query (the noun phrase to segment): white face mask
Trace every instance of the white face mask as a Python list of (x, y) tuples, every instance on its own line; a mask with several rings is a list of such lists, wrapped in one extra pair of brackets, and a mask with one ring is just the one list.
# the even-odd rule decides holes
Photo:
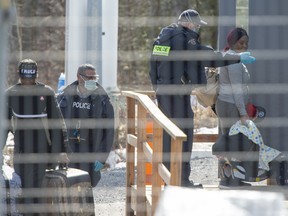
[(192, 23), (192, 25), (193, 25), (190, 29), (198, 34), (199, 34), (200, 28), (201, 26), (197, 24)]
[(192, 28), (192, 31), (196, 32), (198, 34), (200, 30), (200, 26), (198, 27)]
[(88, 91), (92, 91), (97, 89), (97, 87), (96, 80), (87, 80), (86, 82), (85, 80), (84, 86)]

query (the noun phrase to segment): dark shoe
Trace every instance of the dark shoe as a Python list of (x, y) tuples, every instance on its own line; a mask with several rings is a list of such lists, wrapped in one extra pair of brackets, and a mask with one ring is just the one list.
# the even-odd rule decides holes
[(251, 186), (251, 184), (243, 182), (239, 179), (234, 179), (231, 177), (229, 178), (225, 178), (221, 179), (219, 184), (219, 188), (223, 188), (236, 187), (247, 186)]
[(202, 189), (203, 187), (204, 186), (200, 183), (194, 183), (193, 181), (185, 180), (183, 181), (182, 181), (181, 185), (182, 187), (193, 188), (197, 188)]

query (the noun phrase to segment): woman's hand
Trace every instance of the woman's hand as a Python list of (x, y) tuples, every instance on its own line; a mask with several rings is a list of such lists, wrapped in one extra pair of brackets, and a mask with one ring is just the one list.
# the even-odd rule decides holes
[(241, 124), (246, 125), (247, 125), (247, 120), (249, 120), (249, 116), (247, 115), (242, 116), (240, 118)]

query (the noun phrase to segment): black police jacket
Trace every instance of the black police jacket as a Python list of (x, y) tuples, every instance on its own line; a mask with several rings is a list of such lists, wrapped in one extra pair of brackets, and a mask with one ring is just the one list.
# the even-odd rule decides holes
[(92, 92), (88, 97), (82, 98), (77, 94), (77, 89), (78, 81), (75, 81), (64, 89), (63, 93), (58, 96), (57, 99), (64, 118), (66, 123), (68, 134), (70, 151), (78, 153), (83, 153), (87, 152), (92, 153), (102, 153), (100, 154), (96, 154), (95, 159), (103, 163), (106, 161), (114, 141), (114, 110), (109, 97), (101, 85), (97, 84), (97, 89)]
[[(195, 32), (178, 24), (172, 24), (164, 28), (163, 28), (154, 43), (150, 62), (150, 70), (149, 74), (154, 89), (158, 94), (170, 92), (174, 90), (178, 91), (182, 88), (182, 92), (177, 92), (176, 94), (191, 94), (193, 84), (206, 84), (205, 67), (218, 67), (230, 64), (239, 63), (241, 57), (234, 55), (227, 55), (223, 56), (221, 52), (216, 52), (210, 47), (200, 44), (199, 39), (199, 35)], [(187, 84), (185, 88), (183, 88), (183, 84)]]

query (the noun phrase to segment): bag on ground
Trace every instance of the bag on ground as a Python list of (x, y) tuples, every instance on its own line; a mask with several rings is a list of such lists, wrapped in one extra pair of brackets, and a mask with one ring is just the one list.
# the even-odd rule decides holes
[(47, 195), (44, 199), (44, 202), (47, 206), (46, 215), (71, 215), (75, 216), (76, 215), (83, 216), (94, 215), (94, 211), (93, 188), (92, 189), (89, 173), (83, 170), (67, 167), (61, 167), (58, 169), (50, 170), (46, 172), (43, 182), (43, 188), (47, 188)]

